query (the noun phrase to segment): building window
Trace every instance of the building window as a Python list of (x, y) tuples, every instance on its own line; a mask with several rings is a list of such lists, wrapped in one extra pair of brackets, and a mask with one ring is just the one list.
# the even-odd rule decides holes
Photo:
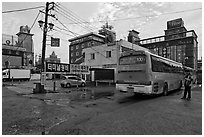
[(106, 51), (106, 58), (110, 58), (111, 56), (111, 51)]
[(72, 45), (71, 47), (71, 51), (74, 49)]
[(16, 55), (20, 55), (20, 52), (18, 51), (16, 51)]
[(71, 53), (71, 57), (73, 57), (73, 53)]
[(76, 56), (79, 56), (79, 52), (76, 52)]
[(95, 53), (91, 53), (91, 60), (94, 60), (95, 58)]
[(80, 48), (79, 47), (79, 45), (76, 45), (76, 49)]
[(81, 47), (83, 50), (84, 46), (84, 43), (82, 43)]
[(92, 46), (91, 45), (91, 42), (88, 42), (88, 47)]
[(85, 58), (85, 51), (83, 54), (83, 58)]

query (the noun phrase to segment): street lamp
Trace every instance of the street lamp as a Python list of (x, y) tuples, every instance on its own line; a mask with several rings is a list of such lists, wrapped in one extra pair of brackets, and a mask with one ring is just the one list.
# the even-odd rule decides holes
[[(52, 23), (48, 23), (49, 26), (45, 28), (44, 22), (45, 24), (45, 22), (41, 20), (38, 21), (39, 25), (40, 28), (45, 31), (48, 32), (52, 30), (53, 30), (54, 24)], [(44, 26), (43, 27), (43, 25), (44, 25)], [(45, 29), (43, 29), (43, 28), (44, 28)]]

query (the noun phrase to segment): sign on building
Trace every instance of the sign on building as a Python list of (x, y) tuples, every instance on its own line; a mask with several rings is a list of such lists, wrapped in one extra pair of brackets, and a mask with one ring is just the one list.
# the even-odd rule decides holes
[(89, 66), (85, 65), (74, 64), (70, 64), (70, 71), (71, 73), (80, 74), (78, 73), (83, 74), (89, 74)]
[(51, 37), (51, 47), (59, 47), (60, 45), (60, 38), (55, 38)]
[(70, 72), (70, 64), (58, 63), (56, 63), (46, 62), (46, 72)]
[(182, 27), (184, 26), (184, 20), (183, 22), (182, 18), (177, 18), (179, 19), (172, 20), (167, 22), (167, 29), (170, 29)]

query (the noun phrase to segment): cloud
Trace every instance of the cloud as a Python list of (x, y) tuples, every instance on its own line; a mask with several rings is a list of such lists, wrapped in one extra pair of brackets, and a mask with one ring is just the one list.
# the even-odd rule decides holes
[[(124, 34), (119, 33), (121, 32), (128, 31), (128, 29), (134, 29), (132, 28), (141, 29), (142, 26), (144, 26), (150, 22), (154, 21), (160, 15), (167, 11), (167, 7), (170, 8), (172, 4), (168, 3), (164, 3), (146, 2), (114, 2), (112, 3), (101, 3), (99, 9), (92, 18), (92, 21), (108, 21), (109, 23), (114, 25), (115, 30), (119, 30), (117, 36), (119, 39), (122, 35), (122, 38)], [(121, 30), (124, 29), (126, 30)]]

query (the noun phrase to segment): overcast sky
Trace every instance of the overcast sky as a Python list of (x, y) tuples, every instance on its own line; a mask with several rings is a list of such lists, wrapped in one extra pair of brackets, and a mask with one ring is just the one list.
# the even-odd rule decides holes
[[(127, 39), (128, 31), (133, 29), (138, 31), (141, 33), (139, 35), (141, 39), (159, 36), (164, 35), (164, 32), (167, 28), (167, 21), (178, 18), (182, 18), (184, 21), (184, 25), (187, 30), (194, 30), (198, 36), (198, 52), (199, 59), (202, 55), (202, 47), (201, 49), (202, 41), (202, 2), (176, 2), (172, 3), (166, 2), (163, 3), (159, 2), (154, 3), (152, 2), (85, 2), (55, 2), (58, 6), (51, 13), (56, 15), (58, 22), (56, 19), (49, 17), (49, 21), (56, 25), (55, 30), (49, 32), (48, 34), (54, 37), (60, 37), (61, 39), (60, 48), (54, 48), (47, 44), (46, 52), (46, 56), (50, 55), (54, 50), (60, 59), (62, 63), (68, 63), (68, 48), (69, 44), (68, 39), (72, 38), (79, 34), (82, 35), (91, 32), (97, 32), (100, 28), (106, 21), (115, 28), (112, 29), (116, 32), (117, 40), (122, 39)], [(43, 8), (18, 12), (4, 13), (2, 15), (2, 34), (16, 35), (20, 31), (20, 26), (25, 25), (31, 27), (40, 10), (44, 9)], [(13, 10), (22, 9), (40, 6), (45, 6), (45, 2), (2, 2), (2, 11), (6, 11)], [(31, 33), (35, 35), (33, 36), (34, 44), (34, 48), (35, 54), (41, 54), (42, 40), (42, 32), (38, 24), (37, 20), (44, 20), (44, 15), (41, 13), (38, 18), (32, 29), (31, 28)], [(81, 19), (80, 21), (72, 18), (73, 16)], [(88, 23), (80, 23), (85, 21)], [(48, 41), (50, 38), (48, 36)]]

